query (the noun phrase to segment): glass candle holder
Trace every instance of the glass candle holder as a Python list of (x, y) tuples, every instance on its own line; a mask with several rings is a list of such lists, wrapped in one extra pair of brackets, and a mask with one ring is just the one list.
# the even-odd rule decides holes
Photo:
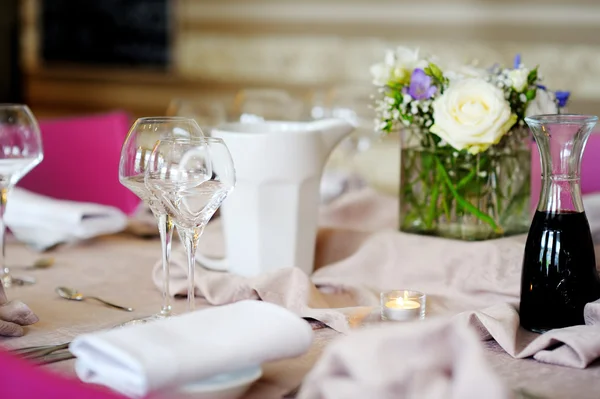
[(411, 290), (393, 290), (380, 293), (381, 311), (381, 319), (387, 321), (404, 321), (421, 320), (425, 318), (426, 300), (426, 295), (422, 292)]

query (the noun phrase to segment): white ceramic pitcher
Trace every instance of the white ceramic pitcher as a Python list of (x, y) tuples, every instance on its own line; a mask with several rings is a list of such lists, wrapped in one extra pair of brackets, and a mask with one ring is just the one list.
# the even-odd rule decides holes
[(196, 259), (208, 268), (227, 271), (245, 276), (252, 276), (280, 268), (298, 267), (309, 274), (313, 271), (318, 212), (320, 182), (323, 168), (332, 149), (353, 130), (353, 126), (344, 120), (328, 119), (308, 123), (280, 122), (234, 123), (223, 125), (213, 130), (211, 136), (223, 139), (230, 150), (236, 169), (236, 187), (221, 207), (221, 211), (227, 254), (225, 259), (211, 259), (199, 254)]

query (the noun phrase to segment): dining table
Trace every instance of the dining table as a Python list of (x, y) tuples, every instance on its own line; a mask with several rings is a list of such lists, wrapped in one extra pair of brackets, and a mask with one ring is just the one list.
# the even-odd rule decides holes
[[(126, 232), (57, 247), (48, 253), (40, 254), (24, 244), (9, 239), (6, 250), (8, 264), (15, 276), (32, 276), (38, 281), (33, 285), (15, 286), (6, 290), (9, 298), (24, 301), (39, 317), (39, 322), (26, 328), (26, 334), (21, 337), (0, 337), (0, 346), (8, 349), (69, 342), (79, 335), (114, 327), (133, 319), (150, 315), (160, 311), (162, 296), (152, 279), (152, 270), (162, 254), (158, 238), (142, 238)], [(494, 340), (483, 342), (485, 357), (494, 370), (512, 390), (525, 392), (531, 398), (600, 398), (600, 363), (596, 362), (583, 370), (541, 363), (532, 359), (513, 359)], [(342, 334), (332, 329), (323, 326), (314, 330), (314, 340), (309, 351), (300, 357), (263, 364), (263, 375), (245, 394), (244, 398), (280, 398), (298, 386), (330, 343)], [(96, 296), (123, 306), (132, 307), (135, 311), (127, 312), (105, 306), (95, 301), (71, 301), (60, 297), (54, 290), (59, 286), (73, 287), (84, 294)], [(74, 358), (41, 366), (51, 371), (75, 378)], [(43, 256), (55, 257), (55, 265), (46, 269), (32, 269), (27, 267)], [(186, 298), (174, 298), (172, 302), (174, 314), (186, 312)], [(197, 311), (210, 306), (203, 298), (197, 298)], [(344, 296), (344, 292), (330, 292), (331, 297)], [(198, 338), (202, 338), (202, 331), (198, 331)], [(398, 368), (403, 366), (400, 358)]]

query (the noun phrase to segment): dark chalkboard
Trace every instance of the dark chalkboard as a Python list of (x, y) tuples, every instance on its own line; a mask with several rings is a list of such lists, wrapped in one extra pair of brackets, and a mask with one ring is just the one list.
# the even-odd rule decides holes
[(45, 61), (67, 62), (80, 64), (121, 65), (164, 67), (168, 66), (170, 57), (170, 31), (169, 0), (42, 0), (41, 20), (42, 24), (42, 56)]

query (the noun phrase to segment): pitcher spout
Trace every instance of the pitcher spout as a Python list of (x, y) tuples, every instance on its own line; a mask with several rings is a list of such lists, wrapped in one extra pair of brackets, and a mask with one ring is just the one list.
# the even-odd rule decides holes
[(328, 156), (339, 142), (353, 131), (355, 127), (348, 121), (341, 119), (330, 118), (332, 119), (326, 119), (314, 121), (309, 124), (309, 130), (320, 134), (323, 144), (324, 152)]

